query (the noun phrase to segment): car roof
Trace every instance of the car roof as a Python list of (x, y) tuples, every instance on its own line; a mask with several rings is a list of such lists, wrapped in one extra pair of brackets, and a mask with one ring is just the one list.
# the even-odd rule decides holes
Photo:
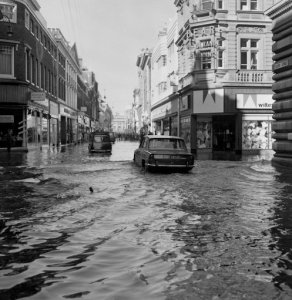
[(144, 137), (148, 137), (150, 139), (158, 139), (156, 138), (163, 139), (179, 139), (183, 140), (184, 139), (178, 136), (161, 135), (147, 135)]

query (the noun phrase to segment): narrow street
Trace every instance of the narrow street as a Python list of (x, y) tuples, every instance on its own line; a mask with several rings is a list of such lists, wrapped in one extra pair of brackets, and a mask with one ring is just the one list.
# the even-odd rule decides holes
[(118, 141), (113, 146), (112, 155), (89, 154), (85, 144), (64, 148), (61, 152), (56, 150), (26, 153), (0, 152), (0, 240), (0, 299), (126, 299), (256, 299), (292, 299), (291, 256), (292, 225), (291, 210), (292, 172), (285, 169), (277, 169), (267, 160), (235, 161), (196, 161), (196, 166), (189, 174), (173, 173), (168, 174), (146, 173), (132, 163), (133, 151), (138, 146), (137, 142)]

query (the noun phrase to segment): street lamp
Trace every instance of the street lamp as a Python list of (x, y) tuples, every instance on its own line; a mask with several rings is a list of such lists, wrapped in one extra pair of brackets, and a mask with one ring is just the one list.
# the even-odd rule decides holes
[(9, 18), (1, 12), (1, 9), (0, 12), (0, 21), (7, 22), (8, 22), (8, 28), (7, 33), (8, 37), (11, 37), (13, 34), (12, 26)]

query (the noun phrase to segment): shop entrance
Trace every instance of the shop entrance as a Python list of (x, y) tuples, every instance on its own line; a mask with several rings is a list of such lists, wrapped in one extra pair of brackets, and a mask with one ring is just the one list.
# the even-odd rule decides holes
[(235, 149), (235, 117), (233, 114), (232, 116), (228, 115), (223, 115), (219, 116), (213, 116), (213, 121), (212, 119), (213, 127), (213, 151), (234, 151)]

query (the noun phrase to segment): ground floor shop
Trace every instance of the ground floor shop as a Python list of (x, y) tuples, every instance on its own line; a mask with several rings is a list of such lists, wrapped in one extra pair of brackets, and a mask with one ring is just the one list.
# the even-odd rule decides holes
[[(155, 129), (156, 134), (171, 135), (178, 135), (184, 138), (190, 151), (195, 154), (198, 158), (213, 158), (214, 154), (225, 153), (227, 152), (242, 155), (256, 154), (266, 150), (271, 150), (273, 141), (272, 136), (272, 131), (273, 113), (271, 109), (273, 101), (271, 90), (256, 89), (252, 90), (234, 88), (230, 89), (216, 89), (189, 91), (173, 102), (169, 101), (160, 106), (153, 109), (153, 116), (152, 123)], [(180, 110), (178, 111), (178, 101), (180, 101)]]

